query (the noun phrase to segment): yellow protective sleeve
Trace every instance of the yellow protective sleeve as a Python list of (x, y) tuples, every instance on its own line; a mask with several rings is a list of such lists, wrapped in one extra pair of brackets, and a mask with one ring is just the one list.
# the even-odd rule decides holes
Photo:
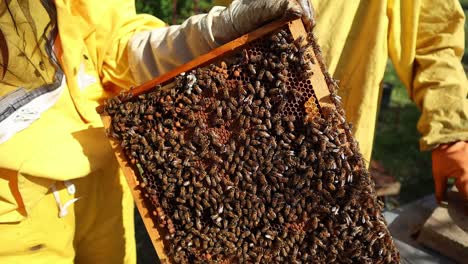
[[(125, 0), (74, 1), (70, 0), (56, 0), (57, 14), (59, 29), (59, 34), (63, 48), (62, 66), (67, 77), (67, 82), (75, 105), (82, 118), (88, 122), (99, 120), (94, 108), (109, 94), (105, 92), (115, 92), (123, 88), (127, 89), (135, 84), (129, 69), (127, 54), (127, 47), (128, 39), (137, 32), (148, 30), (164, 26), (164, 22), (152, 16), (146, 15), (136, 15), (134, 1)], [(98, 79), (100, 80), (100, 84), (84, 88), (79, 86), (78, 74), (83, 61), (91, 61), (92, 65), (84, 70), (94, 70)]]
[(468, 140), (468, 84), (465, 72), (460, 61), (463, 55), (465, 35), (464, 28), (465, 16), (458, 0), (437, 1), (433, 0), (415, 1), (390, 1), (388, 6), (390, 23), (389, 38), (389, 53), (400, 78), (407, 88), (412, 100), (416, 103), (422, 113), (418, 123), (418, 129), (422, 135), (420, 146), (422, 150), (431, 150), (440, 144)]

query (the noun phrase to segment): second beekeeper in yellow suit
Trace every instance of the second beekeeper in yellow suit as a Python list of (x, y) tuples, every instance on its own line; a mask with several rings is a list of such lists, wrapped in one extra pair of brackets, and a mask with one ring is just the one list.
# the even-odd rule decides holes
[[(380, 87), (384, 74), (388, 57), (390, 57), (401, 80), (405, 85), (411, 98), (422, 112), (417, 127), (422, 136), (420, 140), (420, 148), (424, 151), (432, 151), (433, 169), (436, 197), (439, 201), (443, 199), (448, 177), (456, 178), (455, 184), (468, 201), (468, 83), (461, 61), (463, 55), (465, 36), (464, 28), (465, 16), (458, 0), (416, 0), (412, 1), (396, 0), (367, 1), (363, 0), (348, 1), (335, 0), (310, 0), (314, 9), (315, 31), (326, 64), (331, 75), (340, 81), (339, 95), (343, 98), (343, 103), (348, 121), (354, 124), (354, 134), (358, 141), (364, 158), (370, 162), (377, 116)], [(227, 5), (232, 1), (226, 0), (217, 0), (218, 5)]]

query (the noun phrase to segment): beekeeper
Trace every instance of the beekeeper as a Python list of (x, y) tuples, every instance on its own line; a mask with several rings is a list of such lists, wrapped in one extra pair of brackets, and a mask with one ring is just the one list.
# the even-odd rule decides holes
[[(420, 140), (420, 150), (425, 151), (432, 151), (432, 163), (436, 197), (440, 201), (444, 198), (448, 178), (455, 178), (455, 184), (467, 201), (468, 199), (468, 82), (460, 60), (463, 55), (465, 35), (464, 28), (465, 16), (458, 0), (439, 1), (435, 0), (415, 1), (396, 0), (392, 1), (374, 1), (310, 0), (315, 12), (315, 33), (322, 49), (325, 62), (332, 76), (340, 81), (340, 92), (348, 120), (354, 124), (354, 132), (364, 157), (368, 162), (371, 155), (377, 116), (380, 87), (384, 74), (388, 57), (390, 57), (398, 75), (406, 87), (411, 98), (419, 107), (421, 114), (417, 127), (422, 136)], [(232, 1), (220, 0), (217, 4), (226, 5)]]
[(311, 15), (306, 1), (303, 9), (296, 1), (278, 0), (236, 1), (228, 8), (215, 7), (207, 14), (191, 17), (181, 25), (168, 27), (159, 19), (146, 15), (136, 15), (133, 0), (74, 1), (70, 0), (13, 0), (0, 2), (0, 225), (0, 263), (136, 263), (133, 217), (133, 200), (107, 140), (99, 117), (95, 109), (104, 99), (156, 76), (190, 60), (271, 20), (287, 16), (304, 16), (305, 21)]

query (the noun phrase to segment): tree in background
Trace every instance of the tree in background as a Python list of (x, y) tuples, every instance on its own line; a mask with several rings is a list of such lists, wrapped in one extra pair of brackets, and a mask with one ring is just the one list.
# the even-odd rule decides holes
[(212, 4), (212, 0), (136, 0), (136, 7), (138, 13), (145, 13), (153, 15), (159, 18), (169, 24), (177, 24), (181, 23), (190, 16), (200, 13), (208, 12)]

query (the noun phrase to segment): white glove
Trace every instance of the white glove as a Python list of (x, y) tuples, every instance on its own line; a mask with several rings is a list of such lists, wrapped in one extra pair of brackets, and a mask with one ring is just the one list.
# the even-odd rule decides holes
[(229, 7), (213, 7), (209, 13), (190, 17), (183, 24), (137, 33), (129, 40), (128, 49), (130, 68), (137, 85), (152, 79), (209, 51), (246, 33), (250, 32), (271, 21), (285, 17), (302, 17), (307, 26), (312, 26), (312, 9), (308, 0), (234, 0)]
[(312, 20), (312, 9), (309, 0), (234, 0), (227, 9), (220, 13), (220, 16), (213, 18), (214, 23), (213, 32), (217, 41), (224, 43), (229, 41), (244, 34), (252, 31), (263, 25), (267, 22), (284, 17), (302, 17), (306, 20)]

